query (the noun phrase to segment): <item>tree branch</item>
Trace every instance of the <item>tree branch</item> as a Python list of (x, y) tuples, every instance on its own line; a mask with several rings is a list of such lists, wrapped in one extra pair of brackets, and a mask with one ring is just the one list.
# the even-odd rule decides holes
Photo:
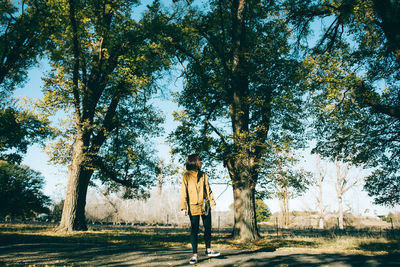
[(93, 159), (92, 158), (92, 163), (96, 168), (105, 174), (106, 177), (117, 183), (130, 188), (138, 188), (138, 186), (131, 180), (126, 179), (122, 179), (118, 178), (119, 176), (119, 174), (114, 171), (107, 166), (103, 159), (97, 156)]
[(367, 106), (371, 107), (374, 111), (378, 113), (385, 114), (398, 120), (400, 120), (400, 106), (392, 106), (386, 105), (379, 103), (379, 97), (376, 93), (371, 90), (369, 90), (363, 81), (360, 81), (356, 87), (355, 88), (355, 93), (357, 101), (363, 106)]
[(73, 84), (72, 88), (74, 99), (75, 114), (79, 120), (80, 123), (81, 121), (80, 100), (79, 89), (78, 91), (79, 81), (79, 71), (80, 63), (79, 59), (80, 55), (78, 35), (77, 25), (75, 17), (75, 11), (74, 0), (70, 0), (68, 1), (69, 5), (69, 17), (70, 19), (73, 36), (73, 52), (74, 56), (73, 75)]
[(108, 133), (114, 129), (114, 118), (118, 104), (120, 99), (119, 94), (119, 88), (117, 88), (113, 95), (112, 100), (108, 108), (105, 116), (103, 121), (103, 125), (98, 133), (93, 139), (92, 145), (90, 149), (91, 153), (97, 153), (103, 143), (107, 137), (107, 133)]
[(204, 122), (209, 125), (213, 130), (221, 139), (223, 143), (227, 146), (229, 146), (229, 145), (226, 141), (224, 136), (207, 120)]

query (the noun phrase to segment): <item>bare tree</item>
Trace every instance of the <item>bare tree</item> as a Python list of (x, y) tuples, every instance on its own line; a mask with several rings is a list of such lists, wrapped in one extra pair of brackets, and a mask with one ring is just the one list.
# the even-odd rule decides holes
[(309, 184), (309, 180), (310, 174), (302, 169), (297, 169), (297, 164), (299, 161), (296, 154), (288, 148), (286, 150), (280, 151), (275, 154), (276, 167), (273, 172), (274, 174), (269, 177), (274, 181), (276, 188), (276, 194), (280, 202), (280, 207), (281, 213), (280, 220), (284, 228), (288, 228), (290, 223), (289, 200), (290, 199), (300, 195), (305, 192)]
[(111, 211), (110, 218), (114, 224), (118, 224), (121, 222), (120, 209), (122, 199), (111, 194), (110, 193), (110, 192), (103, 190), (100, 188), (98, 188), (98, 191), (101, 195), (103, 199), (105, 204), (108, 206), (110, 211)]
[(335, 186), (337, 194), (338, 204), (338, 221), (339, 229), (343, 229), (344, 228), (343, 223), (343, 195), (351, 188), (357, 184), (357, 177), (350, 177), (349, 174), (350, 167), (348, 162), (344, 163), (337, 160), (335, 161), (336, 167), (336, 177)]
[(280, 205), (281, 215), (280, 221), (282, 222), (282, 225), (286, 230), (289, 226), (290, 221), (289, 202), (289, 190), (288, 186), (282, 186), (284, 187), (279, 187), (279, 190), (278, 197), (280, 201)]
[(317, 153), (316, 158), (316, 173), (317, 171), (316, 179), (317, 185), (316, 183), (317, 190), (317, 194), (316, 198), (318, 207), (318, 221), (319, 229), (324, 229), (324, 225), (325, 209), (323, 202), (323, 183), (326, 176), (327, 171), (327, 167), (325, 163), (322, 167), (322, 163), (321, 158)]

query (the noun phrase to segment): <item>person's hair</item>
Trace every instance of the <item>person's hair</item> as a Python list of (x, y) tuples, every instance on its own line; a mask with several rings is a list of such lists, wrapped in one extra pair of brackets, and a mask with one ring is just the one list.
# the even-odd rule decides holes
[(202, 160), (198, 154), (191, 154), (193, 155), (189, 155), (186, 162), (186, 170), (199, 170), (198, 162)]

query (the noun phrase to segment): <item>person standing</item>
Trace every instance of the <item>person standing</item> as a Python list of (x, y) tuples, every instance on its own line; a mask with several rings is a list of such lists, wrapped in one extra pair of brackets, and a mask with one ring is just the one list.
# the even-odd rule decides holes
[(193, 254), (189, 262), (191, 264), (196, 264), (198, 261), (198, 236), (200, 216), (202, 220), (204, 228), (204, 237), (206, 248), (205, 254), (209, 257), (216, 257), (220, 256), (220, 253), (211, 249), (211, 208), (214, 208), (216, 204), (209, 184), (207, 175), (201, 171), (202, 163), (200, 156), (197, 154), (193, 154), (188, 157), (186, 163), (186, 170), (182, 178), (180, 197), (181, 206), (180, 208), (183, 215), (189, 215), (191, 226), (191, 231), (190, 236)]

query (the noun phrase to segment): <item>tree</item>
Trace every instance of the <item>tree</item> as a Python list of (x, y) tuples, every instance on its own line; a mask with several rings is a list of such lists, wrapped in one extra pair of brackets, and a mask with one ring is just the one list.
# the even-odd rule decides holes
[(302, 146), (298, 141), (302, 131), (301, 117), (302, 109), (301, 65), (291, 51), (289, 42), (290, 32), (274, 2), (239, 0), (241, 1), (210, 1), (206, 8), (198, 8), (189, 1), (176, 1), (177, 11), (170, 15), (160, 11), (158, 15), (167, 25), (165, 29), (171, 47), (176, 48), (178, 61), (182, 63), (183, 75), (186, 83), (176, 100), (183, 110), (175, 114), (175, 119), (181, 123), (174, 133), (169, 136), (174, 146), (173, 152), (182, 155), (198, 151), (211, 170), (220, 161), (227, 169), (233, 186), (235, 219), (233, 229), (234, 237), (243, 240), (250, 240), (258, 238), (255, 207), (255, 195), (257, 182), (264, 177), (261, 170), (265, 165), (266, 155), (272, 151), (271, 145), (282, 146), (288, 142), (294, 147)]
[(351, 188), (356, 185), (358, 179), (349, 177), (348, 173), (350, 169), (348, 163), (342, 163), (338, 161), (335, 162), (336, 168), (336, 173), (335, 188), (337, 193), (338, 205), (338, 223), (339, 229), (344, 229), (343, 220), (343, 195)]
[(62, 200), (57, 203), (54, 203), (53, 207), (50, 214), (51, 219), (58, 222), (59, 221), (61, 220), (62, 212), (64, 204), (64, 200)]
[(52, 133), (48, 119), (40, 118), (35, 114), (31, 112), (18, 110), (18, 108), (12, 107), (4, 107), (0, 102), (0, 160), (4, 160), (11, 163), (21, 163), (22, 157), (27, 151), (28, 146), (34, 143), (40, 142), (50, 136)]
[(163, 159), (160, 159), (158, 162), (156, 169), (157, 176), (157, 180), (158, 194), (161, 195), (162, 193), (164, 181), (164, 175), (165, 164)]
[(8, 0), (2, 0), (0, 3), (0, 90), (0, 97), (3, 97), (17, 86), (25, 81), (27, 76), (27, 71), (36, 61), (37, 57), (41, 52), (46, 40), (45, 34), (42, 30), (41, 24), (46, 21), (47, 14), (46, 1), (37, 0), (17, 1), (13, 2)]
[(298, 169), (296, 165), (297, 165), (299, 161), (296, 154), (292, 151), (290, 146), (287, 143), (286, 146), (280, 147), (274, 147), (273, 153), (271, 153), (270, 158), (269, 165), (266, 169), (266, 173), (264, 175), (269, 178), (259, 183), (259, 189), (257, 193), (265, 197), (271, 198), (272, 196), (276, 196), (280, 201), (281, 217), (281, 221), (285, 228), (288, 228), (290, 221), (290, 216), (289, 201), (290, 199), (300, 195), (305, 191), (310, 183), (310, 174), (302, 169)]
[(162, 132), (159, 126), (162, 121), (159, 112), (155, 110), (149, 100), (155, 89), (154, 84), (158, 74), (170, 63), (163, 49), (151, 39), (152, 35), (141, 21), (136, 22), (132, 17), (133, 7), (138, 1), (79, 1), (71, 0), (66, 2), (58, 1), (48, 2), (53, 20), (48, 23), (57, 30), (50, 38), (49, 54), (52, 71), (45, 79), (45, 94), (42, 106), (49, 116), (60, 110), (64, 110), (70, 118), (60, 130), (59, 138), (49, 148), (53, 162), (69, 164), (68, 181), (61, 222), (59, 228), (67, 231), (86, 230), (85, 211), (87, 189), (91, 180), (97, 178), (111, 190), (119, 190), (119, 185), (125, 185), (125, 197), (142, 197), (154, 179), (156, 159), (152, 157), (152, 147), (150, 138)]
[(319, 221), (318, 226), (319, 224), (319, 229), (324, 229), (324, 222), (325, 208), (323, 202), (323, 183), (325, 179), (327, 171), (327, 167), (325, 166), (321, 166), (321, 157), (318, 155), (316, 155), (316, 165), (317, 177), (316, 175), (317, 189), (318, 194), (317, 197), (317, 201), (318, 211)]
[(268, 221), (271, 216), (272, 215), (270, 210), (263, 200), (259, 198), (256, 198), (255, 202), (256, 210), (257, 222), (263, 222)]
[(0, 199), (1, 203), (0, 213), (0, 217), (10, 216), (16, 218), (20, 218), (24, 219), (33, 217), (42, 212), (48, 212), (47, 204), (48, 205), (51, 199), (42, 193), (44, 182), (43, 177), (37, 172), (26, 166), (20, 166), (0, 160)]
[(45, 44), (45, 33), (41, 31), (40, 24), (46, 20), (47, 13), (47, 9), (44, 1), (39, 0), (16, 2), (5, 0), (0, 1), (0, 160), (4, 160), (12, 163), (20, 163), (23, 155), (27, 152), (27, 147), (31, 144), (43, 140), (51, 134), (51, 130), (47, 119), (41, 118), (33, 112), (24, 110), (18, 107), (11, 98), (13, 89), (23, 83), (26, 79), (27, 70), (35, 63)]
[(399, 66), (400, 62), (400, 1), (383, 0), (313, 1), (294, 1), (287, 1), (288, 19), (298, 31), (299, 43), (310, 31), (310, 26), (313, 21), (320, 19), (328, 24), (322, 31), (321, 36), (311, 51), (313, 56), (308, 59), (313, 71), (314, 100), (315, 108), (311, 113), (316, 114), (317, 143), (315, 151), (333, 160), (342, 159), (372, 169), (372, 174), (366, 178), (365, 188), (370, 196), (374, 196), (376, 204), (393, 205), (400, 202), (400, 161), (398, 156), (400, 152), (399, 140), (400, 134), (400, 91), (398, 86), (400, 70)]

